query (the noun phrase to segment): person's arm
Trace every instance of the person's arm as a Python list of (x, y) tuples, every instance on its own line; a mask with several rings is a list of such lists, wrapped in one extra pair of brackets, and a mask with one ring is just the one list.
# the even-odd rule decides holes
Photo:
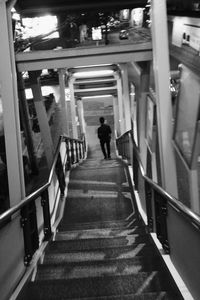
[(109, 129), (108, 134), (109, 132), (109, 137), (111, 140), (111, 137), (112, 131), (110, 126), (107, 128)]
[(98, 128), (97, 134), (99, 139), (100, 139), (102, 134), (101, 135), (100, 128)]

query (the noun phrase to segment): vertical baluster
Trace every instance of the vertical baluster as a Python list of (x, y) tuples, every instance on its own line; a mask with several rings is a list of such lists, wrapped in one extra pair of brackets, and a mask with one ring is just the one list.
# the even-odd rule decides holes
[(51, 226), (50, 208), (49, 207), (49, 197), (48, 190), (45, 190), (41, 195), (41, 203), (43, 210), (44, 228), (44, 240), (46, 241), (50, 239), (52, 235)]
[(25, 254), (24, 259), (24, 263), (27, 267), (29, 265), (33, 255), (35, 252), (39, 247), (39, 239), (37, 221), (36, 210), (35, 203), (33, 200), (32, 202), (28, 204), (24, 207), (21, 210), (21, 218), (20, 222), (23, 229), (24, 241), (24, 248)]
[(75, 144), (75, 148), (76, 160), (76, 164), (79, 160), (78, 149), (78, 142), (76, 139)]
[(66, 146), (67, 157), (67, 161), (66, 165), (67, 163), (66, 169), (69, 170), (70, 170), (71, 166), (71, 158), (70, 151), (71, 145), (69, 139), (67, 139), (65, 140)]
[(146, 207), (147, 215), (148, 227), (149, 231), (153, 232), (153, 223), (152, 206), (152, 189), (150, 184), (146, 181), (145, 182), (145, 191)]
[(80, 161), (82, 158), (82, 151), (81, 142), (79, 140), (79, 155)]
[(65, 188), (66, 184), (65, 179), (65, 175), (63, 169), (61, 158), (61, 156), (59, 152), (58, 158), (56, 164), (56, 173), (58, 178), (60, 191), (61, 191), (61, 195), (64, 195)]
[(137, 155), (135, 150), (133, 147), (133, 177), (134, 181), (135, 189), (138, 190), (138, 178), (139, 164), (137, 159)]
[(164, 249), (166, 253), (169, 253), (170, 251), (169, 243), (168, 239), (167, 224), (167, 202), (165, 198), (160, 195), (157, 191), (154, 191), (154, 199), (155, 211), (156, 229), (156, 233), (158, 238)]
[(74, 141), (71, 139), (70, 138), (70, 142), (71, 148), (70, 146), (71, 150), (71, 164), (74, 164), (75, 160), (74, 153)]

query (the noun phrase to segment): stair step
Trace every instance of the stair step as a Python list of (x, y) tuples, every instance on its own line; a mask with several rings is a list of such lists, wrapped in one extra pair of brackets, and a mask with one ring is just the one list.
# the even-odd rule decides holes
[[(160, 291), (162, 292), (143, 293), (138, 295), (134, 294), (124, 295), (116, 296), (112, 295), (112, 296), (93, 297), (81, 298), (81, 300), (134, 300), (132, 299), (137, 300), (177, 300), (182, 298), (177, 298), (177, 295), (175, 294), (170, 293), (172, 292)], [(73, 300), (80, 300), (80, 298), (73, 298)], [(72, 300), (72, 298), (68, 298), (68, 300)]]
[(120, 200), (117, 195), (111, 194), (106, 196), (106, 193), (99, 194), (93, 195), (83, 194), (78, 196), (78, 193), (67, 198), (66, 206), (62, 224), (66, 219), (68, 223), (83, 222), (89, 222), (87, 221), (93, 222), (108, 221), (112, 219), (126, 219), (132, 212), (132, 208), (131, 199), (122, 195)]
[(131, 229), (135, 227), (136, 226), (145, 227), (142, 222), (143, 221), (139, 221), (136, 217), (132, 220), (121, 219), (115, 220), (106, 220), (108, 221), (103, 220), (90, 222), (69, 222), (67, 219), (65, 222), (64, 218), (62, 222), (59, 226), (57, 230), (62, 231), (62, 228), (64, 228), (64, 230), (79, 230), (86, 229), (84, 230), (91, 229), (99, 229), (103, 228), (116, 229)]
[(83, 251), (64, 251), (64, 248), (62, 253), (56, 251), (46, 252), (44, 259), (45, 264), (46, 263), (50, 263), (55, 262), (55, 263), (68, 262), (72, 262), (95, 261), (105, 261), (115, 259), (122, 259), (133, 258), (137, 256), (152, 256), (158, 254), (153, 247), (154, 246), (143, 244), (136, 244), (138, 245), (130, 246), (125, 246), (113, 248), (95, 249), (91, 250), (91, 249)]
[(36, 280), (43, 280), (68, 279), (77, 278), (107, 276), (116, 275), (130, 275), (137, 274), (141, 272), (164, 270), (164, 263), (156, 256), (150, 258), (140, 257), (131, 258), (127, 259), (116, 259), (100, 261), (89, 261), (74, 263), (73, 262), (56, 264), (55, 263), (49, 264), (43, 264), (38, 266), (38, 270)]
[(104, 161), (103, 159), (103, 163), (101, 160), (101, 166), (97, 168), (94, 164), (94, 168), (87, 169), (87, 173), (85, 168), (79, 168), (79, 167), (75, 169), (71, 172), (70, 177), (71, 179), (82, 180), (105, 182), (109, 182), (113, 183), (114, 182), (118, 184), (119, 185), (123, 184), (122, 183), (127, 181), (125, 176), (124, 167), (120, 166), (113, 160), (109, 161)]
[[(170, 292), (162, 291), (160, 292), (154, 292), (137, 294), (121, 295), (117, 296), (119, 295), (113, 296), (115, 295), (109, 296), (91, 297), (65, 298), (67, 297), (60, 299), (53, 299), (56, 300), (80, 300), (124, 300), (168, 300), (183, 300), (179, 297), (180, 298), (177, 298), (177, 294), (173, 294)], [(23, 296), (22, 294), (18, 299), (19, 300), (23, 300), (27, 299), (26, 296), (25, 292)], [(32, 299), (28, 294), (28, 299), (31, 300), (35, 300), (34, 295)]]
[(68, 186), (69, 190), (80, 189), (85, 193), (91, 190), (100, 191), (111, 191), (126, 192), (130, 192), (130, 187), (127, 185), (118, 185), (117, 183), (107, 182), (94, 181), (82, 180), (70, 180), (69, 184)]
[(56, 236), (56, 240), (64, 240), (83, 239), (102, 238), (109, 238), (127, 236), (135, 234), (143, 235), (147, 234), (145, 228), (139, 228), (136, 226), (132, 229), (111, 229), (107, 228), (97, 229), (78, 230), (70, 231), (63, 231), (57, 232)]
[(61, 253), (69, 251), (79, 251), (92, 250), (109, 248), (130, 246), (134, 246), (140, 244), (152, 244), (152, 242), (148, 236), (146, 235), (140, 235), (136, 234), (134, 235), (124, 236), (109, 238), (104, 238), (82, 239), (70, 240), (64, 241), (66, 240), (51, 241), (48, 246), (47, 251), (48, 252), (59, 252)]
[[(78, 299), (90, 297), (112, 297), (133, 294), (139, 295), (143, 293), (155, 292), (162, 291), (171, 291), (172, 287), (165, 277), (159, 275), (157, 271), (150, 272), (142, 272), (136, 275), (114, 276), (108, 276), (100, 277), (63, 280), (45, 280), (33, 282), (29, 283), (26, 297), (23, 299), (36, 300), (60, 300), (78, 298)], [(176, 300), (181, 299), (178, 292), (174, 294)], [(23, 297), (18, 299), (22, 300)]]

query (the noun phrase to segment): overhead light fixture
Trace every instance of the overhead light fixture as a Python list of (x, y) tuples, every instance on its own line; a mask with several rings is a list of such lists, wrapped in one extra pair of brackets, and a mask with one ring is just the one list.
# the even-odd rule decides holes
[(109, 76), (113, 75), (114, 71), (112, 70), (100, 70), (96, 71), (89, 71), (77, 72), (73, 74), (73, 77), (78, 78), (89, 78), (96, 77)]
[(91, 99), (102, 98), (109, 97), (113, 97), (113, 95), (109, 94), (105, 94), (107, 95), (103, 95), (89, 96), (83, 96), (82, 99)]

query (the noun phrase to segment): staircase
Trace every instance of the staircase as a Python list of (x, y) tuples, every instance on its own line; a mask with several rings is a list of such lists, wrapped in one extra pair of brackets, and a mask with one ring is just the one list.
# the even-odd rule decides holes
[(123, 164), (116, 158), (110, 160), (102, 160), (101, 153), (97, 151), (95, 156), (90, 155), (88, 159), (79, 166), (71, 171), (69, 187), (64, 215), (54, 241), (51, 241), (46, 250), (43, 263), (39, 265), (35, 280), (28, 283), (19, 295), (17, 300), (61, 300), (70, 299), (93, 300), (115, 299), (156, 300), (165, 299), (176, 300), (183, 299), (152, 241), (142, 220), (134, 209), (134, 197), (129, 186)]

